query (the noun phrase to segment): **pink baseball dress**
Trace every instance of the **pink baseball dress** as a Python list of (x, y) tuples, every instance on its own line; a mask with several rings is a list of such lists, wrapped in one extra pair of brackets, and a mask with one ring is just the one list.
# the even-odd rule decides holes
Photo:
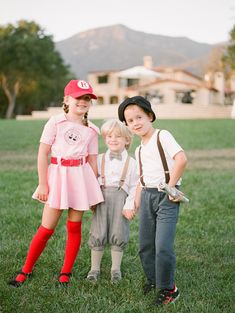
[[(45, 126), (41, 138), (39, 142), (51, 145), (51, 158), (55, 161), (48, 166), (48, 179), (49, 193), (47, 203), (51, 208), (64, 209), (72, 208), (76, 210), (84, 211), (89, 210), (90, 206), (103, 202), (103, 196), (97, 179), (90, 165), (85, 158), (89, 155), (94, 155), (98, 154), (98, 137), (99, 129), (93, 123), (89, 122), (88, 127), (71, 121), (67, 120), (66, 115), (62, 113), (49, 119)], [(69, 166), (70, 162), (78, 162), (78, 166)], [(37, 200), (37, 188), (32, 197)]]

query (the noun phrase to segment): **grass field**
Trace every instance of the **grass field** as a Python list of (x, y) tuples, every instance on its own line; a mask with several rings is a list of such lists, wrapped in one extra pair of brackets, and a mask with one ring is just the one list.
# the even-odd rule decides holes
[[(175, 121), (165, 120), (160, 121), (154, 126), (170, 130), (185, 150), (189, 160), (188, 168), (185, 173), (182, 188), (191, 200), (188, 206), (181, 205), (180, 217), (177, 231), (176, 244), (177, 262), (176, 281), (182, 295), (175, 304), (158, 309), (153, 307), (154, 293), (145, 297), (141, 294), (144, 278), (138, 255), (138, 217), (131, 222), (131, 234), (129, 244), (124, 254), (122, 269), (124, 278), (119, 285), (110, 285), (110, 255), (108, 249), (105, 253), (102, 265), (102, 278), (98, 284), (91, 284), (85, 280), (90, 264), (90, 253), (87, 243), (91, 214), (90, 212), (85, 213), (83, 223), (83, 239), (80, 253), (75, 264), (69, 289), (58, 287), (57, 279), (63, 259), (66, 231), (65, 226), (66, 214), (63, 215), (53, 237), (35, 267), (33, 278), (25, 283), (21, 288), (15, 289), (7, 285), (7, 281), (14, 276), (15, 272), (21, 269), (29, 243), (41, 220), (42, 205), (30, 199), (37, 184), (36, 162), (38, 142), (45, 121), (10, 121), (0, 120), (0, 215), (1, 237), (0, 255), (1, 259), (0, 282), (0, 312), (9, 313), (13, 312), (38, 313), (54, 312), (59, 313), (97, 312), (114, 313), (178, 312), (183, 313), (223, 312), (228, 313), (235, 312), (235, 229), (234, 225), (235, 217), (235, 120), (179, 120)], [(135, 138), (131, 151), (131, 155), (139, 141)], [(100, 139), (100, 152), (104, 151), (104, 144)], [(100, 126), (102, 121), (93, 121)]]

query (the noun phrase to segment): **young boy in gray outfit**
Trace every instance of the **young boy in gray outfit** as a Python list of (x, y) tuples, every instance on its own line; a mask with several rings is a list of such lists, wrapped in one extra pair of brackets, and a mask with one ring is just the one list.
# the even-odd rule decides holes
[(128, 156), (127, 150), (131, 144), (132, 134), (125, 124), (116, 119), (105, 122), (101, 128), (101, 133), (108, 148), (107, 152), (98, 156), (98, 168), (99, 180), (104, 197), (104, 201), (97, 206), (93, 214), (88, 244), (91, 249), (91, 268), (87, 276), (87, 280), (96, 282), (100, 275), (100, 270), (101, 262), (104, 251), (106, 245), (110, 245), (111, 249), (112, 266), (111, 271), (111, 282), (117, 282), (122, 279), (121, 268), (121, 263), (123, 255), (123, 251), (127, 244), (129, 239), (129, 221), (135, 216), (135, 206), (134, 202), (137, 183), (138, 179), (136, 162), (132, 157)]

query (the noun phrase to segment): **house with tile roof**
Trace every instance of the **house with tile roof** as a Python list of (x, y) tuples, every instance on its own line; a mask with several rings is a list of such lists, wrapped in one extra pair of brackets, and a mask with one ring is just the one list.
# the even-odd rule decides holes
[[(148, 56), (147, 60), (142, 67), (152, 71), (147, 75), (134, 72), (135, 67), (127, 69), (123, 71), (104, 71), (90, 72), (88, 75), (88, 81), (90, 82), (98, 96), (97, 104), (115, 104), (120, 103), (124, 98), (136, 95), (141, 95), (149, 99), (152, 103), (171, 104), (177, 103), (190, 104), (198, 104), (204, 106), (216, 104), (223, 105), (224, 103), (224, 80), (223, 73), (216, 73), (214, 80), (213, 85), (205, 79), (197, 76), (183, 69), (166, 67), (157, 68), (152, 67)], [(156, 73), (157, 74), (151, 76), (151, 72)], [(130, 73), (128, 78), (126, 73)], [(125, 72), (125, 76), (121, 74)]]

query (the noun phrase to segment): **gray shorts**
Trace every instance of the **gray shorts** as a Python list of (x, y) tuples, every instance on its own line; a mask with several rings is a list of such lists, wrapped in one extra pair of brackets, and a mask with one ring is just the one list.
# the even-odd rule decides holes
[(91, 226), (90, 231), (90, 235), (88, 243), (90, 248), (94, 250), (103, 250), (106, 244), (111, 245), (111, 249), (118, 251), (123, 251), (128, 242), (129, 238), (129, 221), (122, 215), (122, 211), (127, 197), (127, 193), (123, 189), (116, 187), (107, 187), (102, 189), (104, 198), (104, 202), (99, 204), (98, 205), (94, 214), (93, 214)]

